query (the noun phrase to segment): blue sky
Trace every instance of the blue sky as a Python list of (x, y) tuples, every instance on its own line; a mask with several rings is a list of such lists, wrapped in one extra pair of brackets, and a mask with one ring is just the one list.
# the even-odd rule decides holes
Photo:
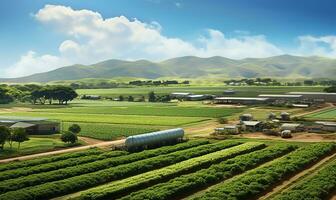
[(90, 0), (83, 1), (75, 0), (62, 1), (58, 0), (32, 0), (28, 1), (16, 0), (3, 0), (0, 4), (0, 67), (1, 77), (13, 77), (51, 70), (64, 65), (69, 65), (77, 63), (88, 64), (111, 58), (134, 60), (135, 59), (148, 59), (156, 61), (178, 56), (191, 55), (206, 57), (219, 55), (235, 59), (240, 59), (248, 57), (265, 57), (283, 54), (290, 54), (306, 56), (316, 55), (336, 58), (336, 2), (332, 0), (201, 0)]

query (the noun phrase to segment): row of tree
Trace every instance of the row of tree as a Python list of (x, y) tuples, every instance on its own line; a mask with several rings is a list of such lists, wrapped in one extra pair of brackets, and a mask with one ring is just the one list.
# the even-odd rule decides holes
[(44, 104), (47, 102), (51, 104), (56, 101), (60, 104), (66, 104), (70, 101), (77, 97), (78, 95), (75, 90), (68, 86), (56, 85), (46, 85), (46, 86), (31, 84), (25, 85), (0, 85), (0, 104), (6, 104), (14, 101), (25, 102), (30, 102), (34, 104)]
[(13, 142), (17, 142), (18, 144), (18, 149), (20, 149), (20, 144), (25, 141), (29, 140), (28, 136), (24, 128), (15, 128), (11, 129), (5, 126), (0, 126), (0, 148), (1, 150), (4, 149), (4, 144), (5, 146), (6, 142), (8, 143), (11, 149), (12, 149)]

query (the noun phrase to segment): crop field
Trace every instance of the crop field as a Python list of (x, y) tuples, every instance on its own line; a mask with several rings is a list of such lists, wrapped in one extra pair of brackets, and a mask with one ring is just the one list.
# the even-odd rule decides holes
[(291, 92), (295, 92), (299, 91), (302, 92), (306, 91), (315, 92), (322, 92), (324, 87), (303, 87), (305, 86), (299, 87), (273, 86), (246, 86), (242, 87), (236, 86), (213, 86), (209, 87), (201, 86), (181, 86), (179, 87), (146, 87), (124, 88), (100, 89), (81, 89), (77, 90), (78, 94), (82, 95), (86, 94), (91, 95), (99, 95), (107, 97), (117, 97), (120, 95), (128, 96), (130, 95), (137, 96), (144, 95), (146, 96), (150, 91), (154, 91), (156, 94), (163, 95), (169, 94), (173, 92), (187, 92), (197, 94), (207, 94), (222, 95), (224, 90), (230, 89), (234, 89), (237, 93), (231, 96), (245, 96), (254, 97), (260, 94), (277, 94)]
[(336, 109), (334, 108), (326, 110), (320, 112), (308, 114), (309, 115), (305, 115), (306, 118), (314, 119), (319, 120), (335, 120), (336, 118)]
[[(77, 152), (38, 158), (31, 160), (15, 162), (0, 165), (0, 200), (14, 199), (12, 200), (59, 199), (96, 200), (101, 199), (146, 200), (211, 199), (257, 199), (288, 179), (318, 163), (323, 159), (336, 153), (336, 145), (332, 143), (319, 143), (298, 145), (279, 142), (266, 143), (257, 141), (248, 141), (244, 142), (236, 140), (213, 141), (203, 140), (190, 140), (190, 141), (169, 146), (133, 153), (122, 151), (106, 151), (93, 149)], [(277, 193), (277, 199), (290, 199), (309, 194), (310, 199), (327, 199), (335, 190), (335, 155), (333, 160), (321, 168), (317, 173), (298, 182), (292, 189)], [(312, 188), (316, 192), (306, 193), (307, 189)], [(307, 182), (309, 187), (302, 186), (303, 181)]]
[[(76, 123), (81, 126), (81, 131), (79, 135), (82, 136), (100, 139), (101, 140), (114, 140), (123, 137), (151, 132), (160, 130), (157, 128), (152, 128), (149, 126), (127, 126), (115, 124), (99, 123)], [(71, 122), (63, 122), (62, 124), (62, 128), (63, 130), (67, 130), (69, 126), (70, 126), (74, 123)]]

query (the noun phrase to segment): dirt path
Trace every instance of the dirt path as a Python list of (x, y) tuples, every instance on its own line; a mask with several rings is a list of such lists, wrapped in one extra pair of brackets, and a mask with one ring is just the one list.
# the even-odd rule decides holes
[(212, 120), (205, 123), (196, 124), (192, 126), (186, 127), (184, 129), (186, 133), (186, 135), (192, 137), (205, 136), (209, 136), (209, 134), (214, 132), (214, 129), (220, 125), (217, 121), (213, 120)]
[(79, 136), (79, 138), (78, 136), (79, 140), (84, 141), (86, 144), (91, 145), (98, 144), (104, 142), (103, 140), (94, 139), (89, 137), (87, 137)]
[(276, 136), (272, 136), (266, 135), (262, 133), (249, 133), (245, 134), (241, 134), (235, 137), (249, 138), (252, 139), (264, 139), (279, 140), (295, 142), (334, 142), (336, 139), (336, 134), (326, 134), (306, 133), (295, 133), (292, 138), (288, 138), (286, 139)]
[(83, 150), (92, 148), (96, 147), (103, 148), (114, 145), (120, 145), (124, 143), (125, 141), (125, 139), (121, 139), (121, 140), (112, 141), (102, 142), (94, 144), (87, 145), (78, 147), (71, 148), (60, 150), (47, 152), (29, 155), (12, 158), (0, 160), (0, 163), (4, 163), (14, 161), (21, 160), (25, 160), (39, 157), (44, 156), (53, 155), (70, 152)]
[(311, 176), (317, 172), (320, 167), (329, 161), (336, 158), (336, 153), (332, 154), (333, 155), (328, 156), (317, 163), (311, 167), (297, 174), (289, 179), (284, 181), (279, 185), (275, 187), (270, 191), (263, 196), (258, 199), (261, 200), (272, 199), (272, 197), (280, 192), (285, 190), (291, 187), (292, 186), (303, 177), (307, 176), (307, 175)]

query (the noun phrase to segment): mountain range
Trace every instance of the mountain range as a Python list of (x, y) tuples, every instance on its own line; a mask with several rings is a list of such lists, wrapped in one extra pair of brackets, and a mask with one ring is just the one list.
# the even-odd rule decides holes
[(112, 59), (90, 65), (75, 65), (63, 67), (48, 72), (40, 73), (18, 78), (1, 78), (0, 82), (14, 82), (18, 83), (29, 82), (46, 82), (62, 80), (74, 80), (88, 78), (104, 78), (125, 77), (132, 77), (154, 79), (162, 77), (197, 78), (248, 78), (263, 77), (286, 78), (334, 78), (336, 75), (336, 59), (332, 59), (321, 57), (305, 57), (285, 55), (265, 58), (249, 58), (237, 60), (216, 56), (215, 57), (203, 58), (192, 56), (178, 57), (159, 62), (153, 62), (146, 60), (128, 61)]

